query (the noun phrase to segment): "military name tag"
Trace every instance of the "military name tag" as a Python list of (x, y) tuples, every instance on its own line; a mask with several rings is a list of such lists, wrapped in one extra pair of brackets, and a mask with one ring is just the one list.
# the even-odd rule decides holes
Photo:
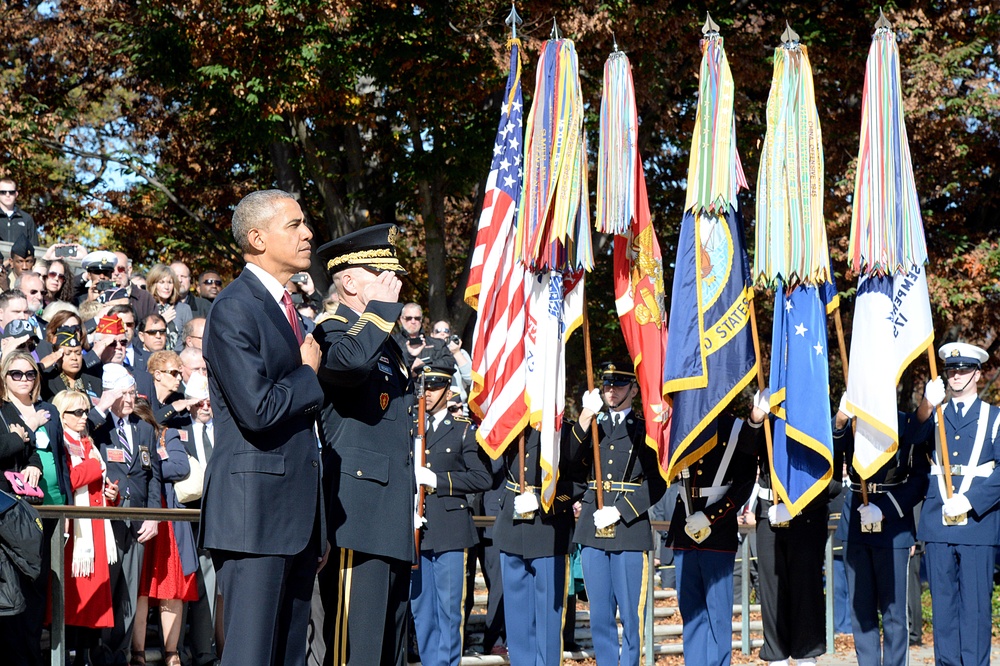
[(109, 448), (107, 451), (107, 456), (108, 462), (113, 463), (118, 463), (122, 464), (125, 463), (125, 459), (124, 450), (119, 448)]
[(385, 356), (381, 356), (379, 359), (377, 364), (380, 371), (388, 375), (392, 375), (392, 366), (389, 358)]

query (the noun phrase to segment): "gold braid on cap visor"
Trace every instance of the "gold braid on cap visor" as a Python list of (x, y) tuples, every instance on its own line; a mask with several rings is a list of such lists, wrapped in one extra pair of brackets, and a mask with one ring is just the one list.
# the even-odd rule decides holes
[(398, 270), (402, 268), (392, 248), (385, 249), (363, 250), (345, 254), (330, 260), (327, 264), (327, 270), (331, 270), (337, 267), (355, 265), (368, 265), (386, 270)]

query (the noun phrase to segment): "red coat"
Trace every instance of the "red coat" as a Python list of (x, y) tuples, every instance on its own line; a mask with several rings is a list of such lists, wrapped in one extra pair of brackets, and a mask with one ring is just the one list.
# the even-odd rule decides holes
[[(107, 524), (105, 520), (92, 520), (95, 559), (94, 572), (88, 577), (73, 577), (72, 570), (74, 541), (72, 525), (70, 531), (70, 537), (65, 547), (65, 582), (66, 624), (70, 625), (95, 628), (114, 627), (114, 621), (108, 559), (104, 531)], [(90, 438), (82, 438), (85, 458), (75, 466), (68, 452), (66, 453), (70, 474), (70, 483), (73, 491), (86, 486), (89, 492), (90, 506), (105, 507), (103, 474), (100, 463), (89, 456), (93, 447)]]

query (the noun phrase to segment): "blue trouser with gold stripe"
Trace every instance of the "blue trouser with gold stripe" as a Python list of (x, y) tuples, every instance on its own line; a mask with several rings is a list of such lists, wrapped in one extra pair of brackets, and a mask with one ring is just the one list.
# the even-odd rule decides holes
[(518, 555), (501, 552), (501, 567), (503, 583), (505, 618), (510, 664), (518, 666), (558, 666), (562, 659), (562, 636), (563, 614), (566, 597), (569, 560), (565, 555), (525, 559)]
[[(581, 549), (581, 560), (590, 608), (591, 629), (596, 659), (599, 666), (619, 663), (623, 666), (638, 666), (642, 644), (642, 625), (644, 620), (648, 558), (646, 553), (641, 551), (608, 551), (586, 546)], [(616, 611), (620, 616), (623, 629), (620, 652), (616, 619)]]
[(440, 552), (422, 551), (419, 568), (411, 573), (411, 606), (416, 632), (421, 664), (425, 666), (457, 666), (461, 663), (464, 625), (464, 604), (466, 592), (466, 550)]
[(734, 552), (727, 552), (692, 550), (675, 550), (676, 573), (678, 588), (678, 603), (683, 622), (683, 648), (686, 659), (708, 666), (727, 666), (731, 663), (732, 643), (732, 621)]

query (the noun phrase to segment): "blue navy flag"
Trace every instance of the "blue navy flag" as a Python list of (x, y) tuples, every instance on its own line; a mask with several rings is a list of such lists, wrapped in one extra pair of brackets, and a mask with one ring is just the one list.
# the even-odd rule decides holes
[(832, 432), (830, 406), (826, 315), (828, 306), (838, 295), (831, 282), (819, 286), (800, 285), (786, 292), (784, 284), (779, 281), (776, 286), (770, 379), (771, 395), (771, 412), (775, 415), (773, 444), (770, 452), (773, 486), (792, 516), (798, 514), (814, 497), (825, 491), (833, 473)]
[(663, 378), (665, 395), (670, 393), (673, 404), (669, 457), (668, 478), (702, 457), (712, 445), (711, 440), (695, 450), (693, 446), (699, 435), (751, 380), (758, 369), (749, 317), (753, 295), (741, 213), (727, 206), (724, 217), (707, 211), (685, 213), (679, 238), (670, 314), (670, 338), (667, 347)]

